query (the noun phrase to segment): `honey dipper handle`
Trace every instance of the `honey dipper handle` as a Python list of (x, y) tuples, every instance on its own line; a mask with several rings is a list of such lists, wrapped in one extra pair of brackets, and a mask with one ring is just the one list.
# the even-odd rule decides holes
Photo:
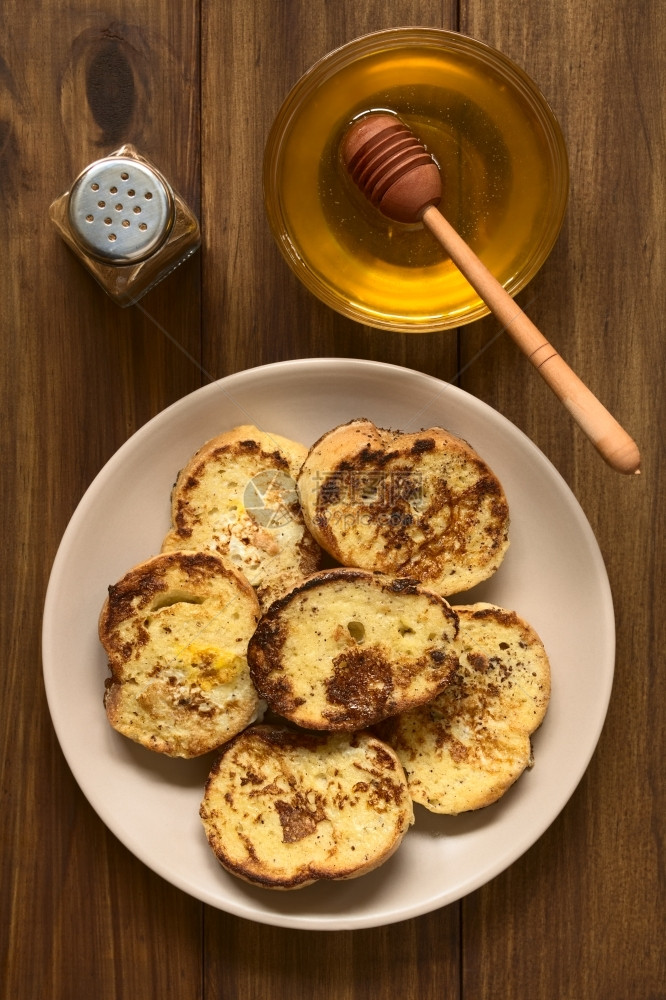
[(423, 221), (450, 256), (455, 264), (541, 375), (607, 463), (617, 471), (627, 475), (639, 472), (640, 454), (635, 442), (560, 356), (548, 341), (435, 206), (429, 205), (422, 214)]

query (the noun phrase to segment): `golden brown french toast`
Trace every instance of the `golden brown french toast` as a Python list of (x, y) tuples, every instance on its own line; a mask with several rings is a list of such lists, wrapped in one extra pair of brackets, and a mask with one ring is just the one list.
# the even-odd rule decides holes
[(357, 730), (431, 699), (446, 687), (457, 664), (455, 641), (458, 627), (457, 616), (445, 599), (410, 579), (398, 579), (362, 570), (339, 568), (319, 571), (273, 604), (263, 615), (248, 646), (248, 657), (253, 684), (274, 712), (308, 729)]
[(386, 861), (398, 847), (413, 820), (412, 806), (402, 766), (393, 751), (370, 733), (310, 733), (281, 726), (254, 725), (225, 745), (208, 778), (200, 812), (208, 841), (220, 863), (232, 874), (262, 887), (284, 890), (301, 888), (319, 880), (349, 879), (365, 874)]
[(411, 433), (381, 429), (366, 419), (355, 419), (324, 434), (309, 451), (296, 481), (306, 524), (317, 541), (338, 562), (388, 574), (416, 578), (445, 597), (465, 590), (490, 577), (501, 563), (508, 546), (509, 510), (502, 486), (488, 466), (467, 442), (438, 427)]
[(543, 645), (535, 630), (514, 612), (486, 604), (456, 607), (460, 622), (458, 641), (460, 665), (448, 688), (429, 703), (383, 723), (375, 731), (396, 750), (405, 768), (412, 798), (432, 812), (454, 814), (483, 807), (497, 801), (532, 763), (530, 736), (542, 722), (550, 699), (550, 665)]
[(259, 701), (248, 672), (247, 645), (261, 612), (254, 590), (232, 565), (213, 553), (172, 552), (153, 557), (131, 569), (120, 581), (111, 587), (99, 619), (99, 636), (107, 654), (111, 676), (107, 681), (104, 700), (108, 720), (117, 731), (150, 749), (170, 756), (195, 757), (219, 746), (255, 719)]
[(253, 425), (241, 425), (215, 437), (202, 446), (179, 473), (171, 498), (172, 527), (162, 543), (162, 550), (213, 550), (229, 558), (255, 587), (262, 606), (267, 606), (274, 598), (317, 569), (321, 560), (321, 551), (304, 524), (295, 484), (295, 478), (307, 453), (305, 446), (281, 436), (261, 431)]

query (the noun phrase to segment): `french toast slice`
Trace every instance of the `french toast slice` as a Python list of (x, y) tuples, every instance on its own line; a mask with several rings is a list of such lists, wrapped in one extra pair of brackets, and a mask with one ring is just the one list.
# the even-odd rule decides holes
[(457, 615), (445, 599), (410, 579), (398, 579), (357, 569), (335, 568), (317, 572), (274, 603), (263, 615), (248, 646), (248, 659), (253, 683), (273, 711), (305, 728), (351, 731), (369, 726), (382, 719), (429, 700), (445, 688), (458, 665), (455, 642), (458, 626)]
[(394, 752), (370, 733), (308, 733), (283, 726), (253, 725), (224, 746), (209, 775), (199, 813), (210, 845), (222, 867), (241, 879), (266, 888), (282, 890), (298, 889), (320, 880), (352, 879), (367, 873), (387, 860), (399, 846), (413, 819), (412, 805), (402, 767)]
[(119, 732), (151, 750), (173, 757), (195, 757), (216, 748), (256, 719), (259, 702), (248, 671), (247, 645), (261, 613), (256, 594), (245, 578), (219, 556), (212, 553), (172, 552), (158, 555), (132, 568), (119, 582), (111, 586), (99, 618), (99, 638), (107, 654), (111, 676), (106, 681), (104, 703), (109, 723)]
[(305, 525), (295, 485), (295, 478), (307, 453), (303, 445), (281, 436), (265, 432), (252, 425), (241, 425), (219, 435), (204, 444), (179, 473), (171, 497), (171, 527), (162, 544), (162, 551), (185, 550), (211, 550), (228, 557), (255, 587), (261, 606), (268, 606), (279, 594), (319, 568), (322, 552)]
[(341, 564), (417, 579), (445, 597), (467, 590), (491, 576), (500, 565), (508, 547), (509, 510), (505, 494), (496, 476), (469, 444), (438, 426), (414, 433), (380, 429), (367, 419), (355, 419), (324, 434), (311, 448), (296, 481), (307, 528), (323, 548)]
[(484, 807), (497, 801), (532, 763), (531, 736), (545, 716), (550, 696), (550, 665), (544, 646), (534, 629), (514, 612), (485, 603), (456, 608), (460, 622), (458, 641), (460, 665), (448, 688), (428, 704), (382, 723), (375, 731), (396, 751), (404, 767), (413, 800), (433, 812), (453, 815)]

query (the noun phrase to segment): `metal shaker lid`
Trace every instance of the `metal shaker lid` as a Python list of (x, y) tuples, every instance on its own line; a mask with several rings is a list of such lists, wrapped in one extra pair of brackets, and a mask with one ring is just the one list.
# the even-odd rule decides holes
[(110, 264), (136, 263), (155, 252), (167, 236), (172, 225), (174, 213), (173, 195), (167, 182), (156, 170), (132, 158), (113, 155), (91, 163), (74, 182), (69, 197), (68, 212), (73, 234), (84, 250), (98, 259)]

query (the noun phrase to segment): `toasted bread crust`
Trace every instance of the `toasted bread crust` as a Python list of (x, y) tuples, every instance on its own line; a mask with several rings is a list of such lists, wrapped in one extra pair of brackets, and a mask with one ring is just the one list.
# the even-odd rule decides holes
[(460, 666), (448, 689), (430, 703), (380, 725), (376, 732), (396, 750), (404, 766), (413, 799), (435, 813), (454, 814), (484, 807), (497, 801), (532, 763), (531, 735), (542, 722), (550, 698), (550, 666), (543, 644), (534, 630), (515, 612), (485, 604), (456, 608), (460, 619), (458, 641)]
[(395, 852), (414, 817), (403, 769), (393, 751), (368, 733), (342, 734), (312, 734), (280, 726), (254, 725), (225, 745), (210, 773), (199, 813), (210, 845), (224, 869), (252, 884), (279, 890), (298, 889), (317, 881), (355, 878), (376, 868)]
[(297, 480), (302, 509), (309, 530), (323, 548), (345, 566), (356, 566), (391, 575), (414, 577), (444, 596), (464, 591), (492, 575), (499, 566), (508, 546), (509, 507), (500, 483), (485, 462), (467, 443), (441, 428), (431, 428), (412, 434), (378, 428), (368, 419), (355, 419), (324, 434), (310, 449)]
[(242, 425), (215, 437), (204, 444), (180, 472), (172, 492), (171, 505), (172, 527), (162, 543), (162, 550), (213, 550), (230, 559), (255, 587), (262, 606), (267, 606), (282, 592), (317, 569), (321, 561), (321, 550), (305, 526), (295, 486), (295, 478), (307, 453), (305, 446), (281, 436), (261, 431), (253, 425)]
[(258, 698), (250, 679), (246, 656), (247, 644), (261, 612), (256, 596), (247, 581), (229, 564), (213, 553), (174, 552), (158, 555), (132, 568), (117, 584), (111, 586), (99, 618), (99, 638), (107, 654), (111, 675), (106, 684), (104, 702), (109, 723), (119, 732), (151, 750), (171, 756), (194, 757), (214, 749), (248, 725), (256, 717)]
[(454, 643), (457, 632), (457, 615), (443, 598), (411, 579), (397, 579), (347, 567), (320, 571), (275, 602), (262, 617), (247, 649), (251, 674), (257, 690), (275, 712), (306, 728), (350, 731), (362, 728), (432, 698), (447, 685), (458, 661)]

